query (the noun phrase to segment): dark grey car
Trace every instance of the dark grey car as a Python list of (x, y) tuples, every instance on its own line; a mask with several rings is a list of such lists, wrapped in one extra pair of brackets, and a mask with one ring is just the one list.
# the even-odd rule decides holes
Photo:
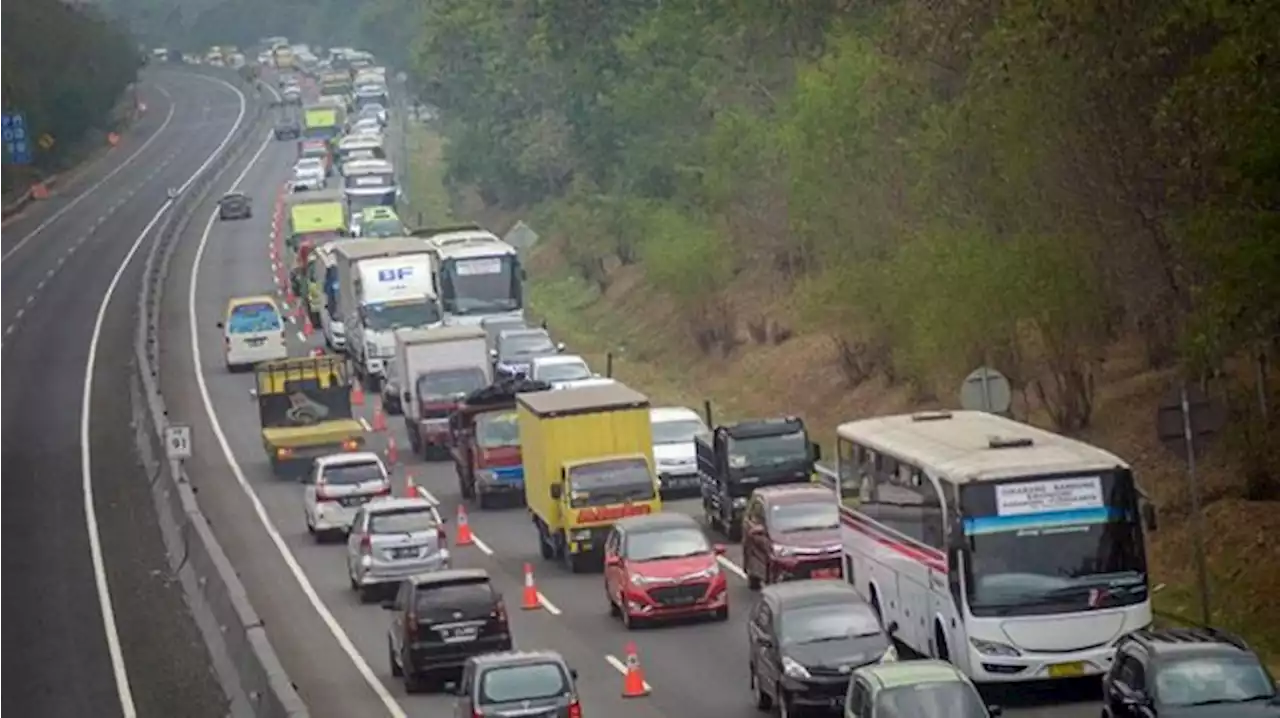
[(219, 201), (219, 220), (236, 219), (243, 219), (252, 217), (251, 199), (245, 193), (231, 192), (224, 195)]
[(296, 118), (285, 118), (277, 121), (274, 130), (274, 135), (277, 140), (298, 139), (301, 135), (301, 128), (300, 124)]
[(576, 689), (577, 672), (568, 666), (560, 654), (550, 650), (514, 651), (485, 654), (469, 658), (464, 666), (460, 683), (446, 685), (446, 689), (458, 696), (454, 718), (505, 718), (509, 716), (522, 716), (530, 718), (582, 718), (582, 712)]
[(499, 378), (506, 377), (527, 376), (534, 357), (553, 355), (563, 351), (565, 347), (563, 343), (554, 343), (546, 329), (539, 328), (527, 329), (508, 329), (500, 332), (491, 351), (491, 358), (494, 363), (495, 376)]

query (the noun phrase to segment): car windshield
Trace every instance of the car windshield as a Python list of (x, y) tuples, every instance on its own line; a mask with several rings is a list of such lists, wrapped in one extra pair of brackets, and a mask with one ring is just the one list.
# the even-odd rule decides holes
[(696, 435), (706, 432), (706, 426), (698, 419), (678, 419), (674, 420), (652, 422), (653, 441), (654, 445), (679, 444), (684, 444), (693, 442)]
[(1188, 706), (1268, 700), (1276, 695), (1275, 686), (1258, 661), (1249, 655), (1215, 656), (1198, 656), (1176, 659), (1162, 665), (1155, 677), (1156, 696), (1161, 704), (1172, 706)]
[(420, 398), (426, 401), (437, 400), (442, 398), (461, 397), (477, 389), (484, 387), (487, 383), (483, 370), (478, 367), (466, 368), (426, 373), (418, 376), (417, 393)]
[(783, 434), (742, 438), (731, 438), (729, 445), (729, 468), (738, 469), (753, 467), (778, 465), (807, 460), (809, 448), (806, 435), (802, 430)]
[(322, 476), (323, 482), (330, 485), (353, 485), (370, 482), (379, 482), (383, 480), (384, 476), (381, 466), (375, 462), (333, 465), (323, 468)]
[(240, 304), (232, 308), (227, 325), (227, 332), (231, 334), (254, 333), (280, 330), (282, 326), (281, 318), (274, 305), (266, 302)]
[(478, 703), (483, 704), (504, 703), (547, 698), (561, 695), (569, 691), (567, 678), (561, 666), (556, 663), (547, 662), (495, 668), (487, 670), (481, 676)]
[(321, 160), (317, 158), (305, 158), (295, 163), (295, 170), (301, 172), (312, 172), (323, 171), (323, 164)]
[(839, 528), (839, 513), (833, 497), (831, 501), (809, 501), (786, 503), (776, 503), (771, 505), (767, 520), (770, 530), (782, 534), (797, 532), (829, 530)]
[(979, 694), (966, 683), (959, 681), (922, 683), (888, 688), (877, 693), (875, 711), (876, 717), (895, 718), (987, 718), (988, 712)]
[(478, 414), (475, 419), (477, 441), (481, 448), (493, 448), (519, 446), (519, 432), (516, 412), (511, 411)]
[(1102, 475), (1025, 480), (963, 487), (961, 501), (967, 545), (964, 560), (966, 598), (976, 616), (1042, 615), (1070, 611), (1086, 611), (1135, 604), (1146, 600), (1148, 593), (1145, 553), (1135, 490), (1129, 472), (1114, 472)]
[(873, 610), (865, 604), (850, 601), (841, 603), (821, 603), (783, 609), (779, 631), (783, 645), (795, 645), (881, 635), (882, 631), (879, 620)]
[(556, 363), (545, 363), (538, 366), (536, 375), (539, 380), (550, 382), (565, 381), (572, 381), (591, 378), (591, 373), (585, 362), (558, 362)]
[(689, 527), (637, 532), (628, 534), (625, 551), (627, 560), (640, 562), (685, 557), (711, 553), (712, 549), (703, 532), (695, 527)]
[(411, 508), (394, 511), (381, 511), (371, 514), (369, 524), (369, 532), (375, 534), (402, 533), (412, 533), (432, 531), (440, 527), (432, 511), (422, 508)]
[(491, 604), (494, 600), (494, 591), (487, 578), (478, 580), (467, 580), (436, 585), (417, 591), (416, 609), (420, 616), (440, 615), (444, 612)]
[(507, 335), (502, 342), (503, 353), (508, 356), (531, 355), (555, 352), (555, 347), (549, 336), (544, 333), (535, 333), (531, 334)]

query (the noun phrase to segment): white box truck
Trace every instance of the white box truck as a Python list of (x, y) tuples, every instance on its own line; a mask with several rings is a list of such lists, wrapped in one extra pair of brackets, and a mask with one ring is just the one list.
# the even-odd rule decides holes
[(412, 450), (432, 459), (432, 454), (447, 451), (450, 439), (449, 417), (470, 392), (490, 385), (492, 378), (484, 329), (474, 326), (442, 326), (426, 329), (399, 329), (395, 334), (394, 382), (399, 389), (402, 410)]
[(355, 240), (339, 243), (333, 248), (338, 274), (337, 316), (342, 323), (346, 337), (346, 350), (357, 372), (371, 392), (378, 390), (385, 371), (385, 361), (395, 354), (395, 331), (404, 328), (415, 329), (441, 325), (443, 318), (436, 285), (436, 265), (433, 247), (426, 241), (416, 238), (380, 238)]

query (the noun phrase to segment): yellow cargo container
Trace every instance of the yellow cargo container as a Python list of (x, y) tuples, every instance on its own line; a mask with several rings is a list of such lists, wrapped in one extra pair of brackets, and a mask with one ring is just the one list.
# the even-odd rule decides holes
[(600, 566), (604, 541), (614, 521), (627, 516), (660, 512), (661, 506), (653, 458), (649, 399), (621, 383), (523, 394), (517, 396), (517, 411), (523, 461), (526, 501), (539, 535), (542, 557), (563, 560), (573, 572)]

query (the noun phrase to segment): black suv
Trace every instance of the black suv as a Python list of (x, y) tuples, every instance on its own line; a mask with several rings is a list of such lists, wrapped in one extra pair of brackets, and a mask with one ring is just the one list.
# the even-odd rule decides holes
[(286, 117), (277, 120), (274, 130), (274, 135), (277, 140), (298, 139), (301, 135), (301, 126), (298, 120), (292, 117)]
[(392, 676), (403, 677), (407, 693), (418, 692), (426, 688), (428, 683), (456, 677), (469, 657), (486, 653), (511, 650), (513, 645), (504, 602), (484, 569), (457, 569), (431, 572), (406, 579), (402, 582), (395, 598), (381, 605), (395, 614), (388, 635), (389, 660)]
[(465, 665), (460, 683), (446, 687), (458, 697), (455, 708), (455, 718), (494, 718), (513, 715), (536, 716), (540, 718), (583, 718), (576, 687), (577, 672), (568, 666), (560, 653), (549, 650), (490, 653), (470, 658)]
[(1198, 628), (1143, 629), (1127, 636), (1118, 644), (1116, 657), (1109, 672), (1103, 676), (1103, 718), (1280, 718), (1280, 705), (1274, 680), (1257, 656), (1239, 637), (1214, 629)]

